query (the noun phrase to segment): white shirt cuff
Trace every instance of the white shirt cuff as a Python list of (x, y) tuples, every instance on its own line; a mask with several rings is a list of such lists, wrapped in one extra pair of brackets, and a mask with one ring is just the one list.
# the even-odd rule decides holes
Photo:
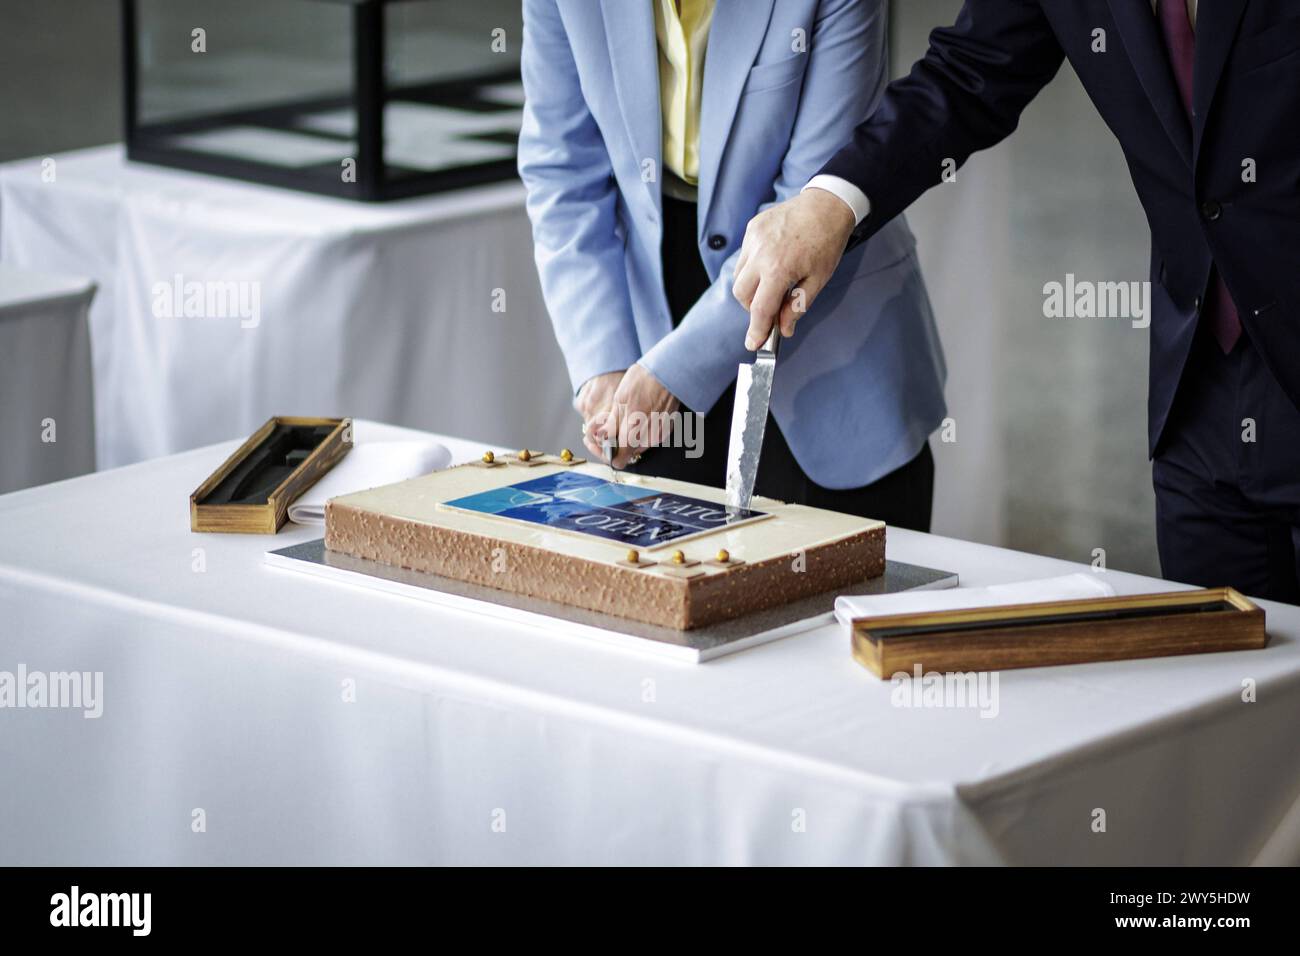
[(852, 211), (855, 217), (855, 225), (859, 224), (870, 214), (870, 200), (861, 190), (851, 183), (839, 177), (828, 175), (815, 175), (801, 191), (816, 188), (830, 193), (844, 202)]

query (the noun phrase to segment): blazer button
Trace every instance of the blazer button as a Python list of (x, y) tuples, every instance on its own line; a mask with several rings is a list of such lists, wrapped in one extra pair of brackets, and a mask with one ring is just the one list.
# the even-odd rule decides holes
[(720, 234), (712, 234), (708, 240), (708, 244), (711, 249), (716, 251), (725, 248), (726, 244), (726, 238)]
[(1204, 218), (1209, 221), (1215, 221), (1221, 218), (1222, 212), (1222, 207), (1219, 202), (1212, 200), (1207, 200), (1201, 204), (1201, 212)]

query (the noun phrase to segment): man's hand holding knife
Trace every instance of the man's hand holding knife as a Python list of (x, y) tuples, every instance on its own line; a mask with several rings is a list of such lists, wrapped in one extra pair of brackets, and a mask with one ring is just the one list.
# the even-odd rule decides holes
[(738, 370), (725, 476), (726, 502), (730, 513), (743, 516), (749, 507), (757, 479), (772, 394), (780, 336), (792, 337), (797, 321), (828, 282), (838, 264), (857, 220), (848, 204), (826, 191), (810, 189), (761, 213), (749, 222), (735, 269), (733, 295), (751, 314), (745, 345), (757, 353), (752, 364), (742, 363)]
[[(733, 294), (751, 315), (745, 345), (759, 354), (754, 365), (740, 366), (727, 470), (728, 504), (746, 508), (753, 489), (769, 403), (777, 347), (771, 330), (778, 325), (782, 336), (792, 336), (797, 319), (806, 311), (834, 273), (855, 225), (855, 215), (846, 203), (829, 192), (812, 188), (759, 214), (749, 222), (736, 266)], [(680, 403), (643, 365), (635, 364), (623, 372), (614, 371), (593, 377), (581, 388), (574, 403), (583, 419), (583, 439), (589, 454), (620, 471), (647, 449), (665, 442), (664, 414), (678, 410)]]
[(797, 319), (812, 303), (834, 273), (856, 224), (854, 213), (844, 201), (823, 189), (811, 188), (758, 214), (749, 222), (736, 265), (733, 295), (751, 315), (745, 345), (755, 351), (766, 341), (774, 325), (779, 323), (782, 337), (792, 336)]

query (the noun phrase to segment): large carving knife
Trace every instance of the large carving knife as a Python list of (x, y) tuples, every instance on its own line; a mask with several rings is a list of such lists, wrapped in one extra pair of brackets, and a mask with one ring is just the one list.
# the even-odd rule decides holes
[(749, 509), (759, 465), (770, 400), (780, 335), (779, 326), (774, 325), (768, 339), (758, 351), (752, 364), (740, 364), (738, 372), (726, 472), (726, 501), (729, 509)]

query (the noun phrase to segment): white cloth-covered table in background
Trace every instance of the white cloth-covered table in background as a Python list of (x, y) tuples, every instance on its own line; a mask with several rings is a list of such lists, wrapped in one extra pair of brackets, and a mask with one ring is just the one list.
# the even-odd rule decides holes
[(0, 260), (0, 493), (71, 477), (95, 470), (91, 353), (87, 312), (96, 293), (92, 280), (17, 269)]
[(0, 261), (23, 267), (91, 276), (102, 288), (91, 312), (99, 467), (113, 467), (249, 433), (273, 414), (369, 417), (432, 430), (460, 430), (507, 446), (558, 447), (580, 443), (569, 382), (545, 312), (532, 256), (532, 241), (518, 182), (385, 204), (360, 204), (128, 162), (120, 146), (112, 146), (0, 166)]
[[(315, 537), (318, 529), (293, 528), (275, 537), (189, 533), (186, 496), (236, 445), (227, 443), (0, 498), (0, 670), (103, 672), (102, 717), (86, 720), (77, 709), (0, 710), (0, 864), (461, 863), (1300, 863), (1300, 609), (1266, 603), (1272, 642), (1265, 650), (1003, 672), (992, 717), (973, 707), (898, 707), (894, 687), (852, 662), (844, 630), (832, 625), (698, 666), (647, 657), (265, 566), (262, 552)], [(958, 571), (966, 585), (979, 586), (1088, 570), (1066, 562), (890, 528), (889, 557)], [(1120, 594), (1167, 589), (1163, 582), (1112, 572), (1103, 577)], [(357, 441), (422, 437), (361, 421)], [(482, 444), (443, 439), (459, 461), (479, 453)], [(1254, 682), (1255, 703), (1241, 700), (1245, 680)]]

